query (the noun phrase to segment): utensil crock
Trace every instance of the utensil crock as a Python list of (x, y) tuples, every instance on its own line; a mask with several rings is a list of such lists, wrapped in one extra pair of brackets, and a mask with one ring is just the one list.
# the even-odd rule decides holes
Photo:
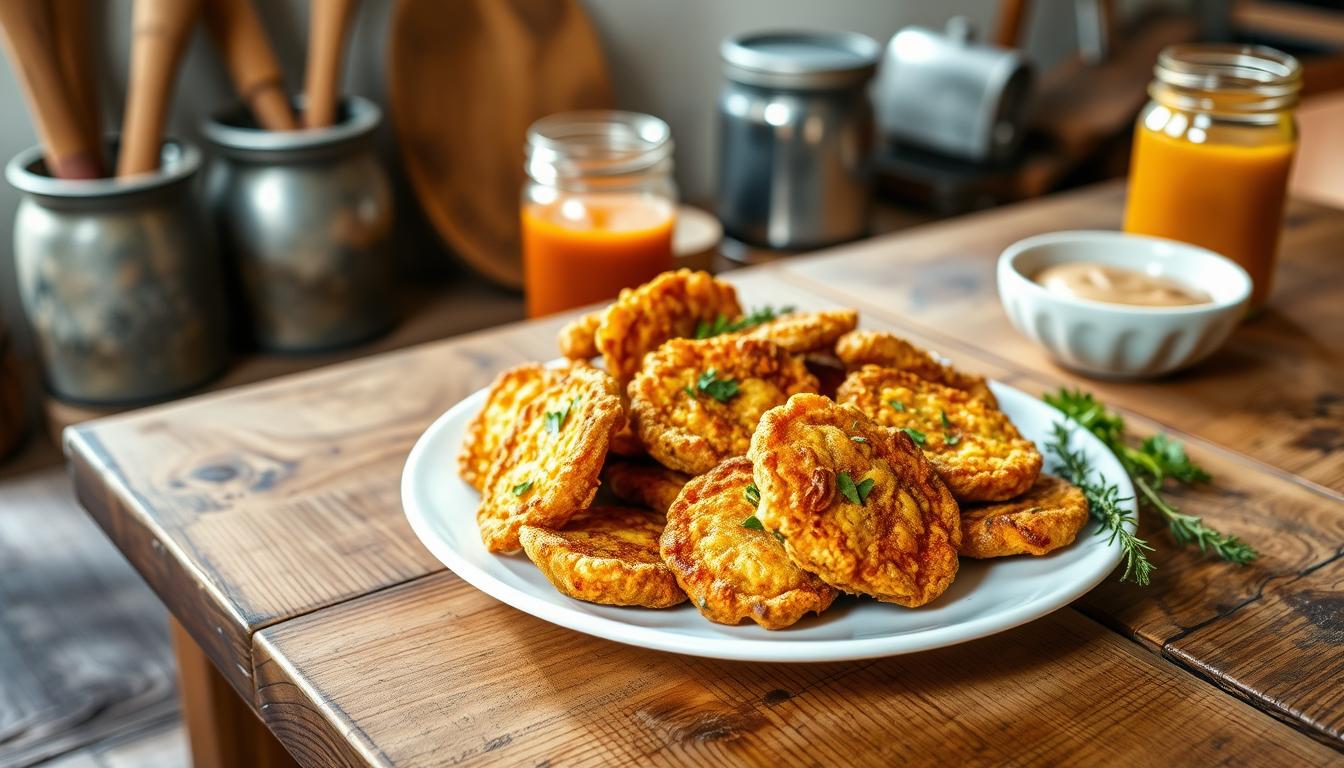
[(183, 141), (164, 141), (158, 170), (130, 177), (83, 180), (57, 179), (49, 175), (40, 146), (22, 151), (6, 165), (6, 179), (23, 194), (14, 222), (14, 251), (20, 299), (41, 355), (48, 388), (61, 399), (99, 405), (138, 404), (163, 399), (196, 387), (219, 373), (227, 362), (228, 350), (220, 267), (192, 188), (201, 163), (199, 150)]
[(262, 348), (290, 352), (316, 351), (344, 346), (371, 338), (389, 328), (393, 320), (390, 239), (393, 214), (390, 185), (371, 143), (382, 113), (371, 101), (349, 96), (341, 107), (338, 122), (330, 127), (295, 131), (257, 130), (245, 108), (237, 107), (203, 123), (203, 134), (217, 155), (207, 175), (207, 202), (225, 251), (240, 276), (256, 339)]

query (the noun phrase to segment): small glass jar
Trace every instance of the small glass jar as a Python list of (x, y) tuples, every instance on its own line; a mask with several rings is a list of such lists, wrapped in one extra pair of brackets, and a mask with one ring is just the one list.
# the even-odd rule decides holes
[(1125, 220), (1125, 231), (1175, 239), (1201, 246), (1233, 259), (1249, 272), (1254, 284), (1250, 308), (1263, 306), (1271, 287), (1289, 175), (1298, 142), (1294, 113), (1301, 85), (1301, 67), (1293, 57), (1270, 48), (1231, 45), (1193, 44), (1169, 47), (1161, 52), (1149, 90), (1151, 100), (1142, 111), (1136, 127)]
[(522, 193), (521, 217), (525, 291), (528, 316), (535, 317), (614, 298), (622, 288), (636, 286), (671, 268), (677, 192), (673, 177), (673, 144), (667, 123), (649, 115), (619, 111), (586, 111), (552, 115), (534, 123), (527, 132), (526, 161), (527, 182)]

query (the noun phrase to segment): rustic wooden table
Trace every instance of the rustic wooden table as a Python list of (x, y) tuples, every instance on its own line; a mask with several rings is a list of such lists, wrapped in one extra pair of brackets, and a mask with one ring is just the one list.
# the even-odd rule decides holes
[(972, 643), (918, 655), (852, 663), (779, 665), (711, 661), (632, 648), (557, 628), (494, 601), (458, 580), (419, 545), (403, 518), (397, 492), (402, 464), (413, 441), (445, 409), (513, 363), (552, 357), (559, 318), (516, 325), (85, 424), (67, 432), (66, 445), (80, 499), (176, 617), (192, 745), (199, 764), (286, 762), (249, 710), (305, 765), (420, 765), (468, 761), (503, 764), (1004, 762), (1319, 764), (1344, 761), (1344, 261), (1344, 212), (1304, 203), (1290, 206), (1273, 306), (1239, 330), (1224, 351), (1196, 369), (1155, 383), (1085, 381), (1061, 369), (1008, 327), (995, 297), (993, 266), (1000, 249), (1019, 237), (1060, 228), (1115, 228), (1123, 190), (1110, 184), (730, 274), (747, 303), (859, 307), (867, 327), (893, 330), (955, 358), (956, 362), (1035, 393), (1078, 382), (1123, 411), (1138, 432), (1171, 430), (1216, 477), (1213, 485), (1180, 493), (1183, 508), (1259, 546), (1261, 559), (1241, 569), (1178, 548), (1148, 519), (1142, 529), (1159, 543), (1153, 584), (1145, 589), (1111, 579), (1072, 607), (1018, 629)]

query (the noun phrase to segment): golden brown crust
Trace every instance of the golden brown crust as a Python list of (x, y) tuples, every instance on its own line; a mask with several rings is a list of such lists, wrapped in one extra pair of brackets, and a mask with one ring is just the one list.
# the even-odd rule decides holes
[[(869, 594), (883, 601), (913, 607), (928, 603), (944, 592), (958, 571), (957, 549), (961, 539), (959, 510), (955, 501), (922, 453), (906, 435), (875, 424), (860, 411), (817, 395), (799, 394), (765, 414), (751, 442), (749, 453), (761, 499), (756, 514), (768, 531), (779, 531), (791, 560), (829, 584), (847, 592)], [(873, 480), (862, 503), (856, 504), (845, 495), (845, 479), (860, 487)]]
[(581, 316), (571, 321), (561, 328), (557, 338), (559, 350), (565, 358), (586, 360), (596, 357), (599, 353), (596, 344), (595, 335), (602, 317), (602, 311), (595, 311)]
[[(799, 392), (815, 392), (819, 386), (802, 361), (767, 340), (722, 336), (703, 340), (673, 339), (645, 357), (644, 364), (629, 386), (631, 418), (637, 434), (651, 456), (667, 467), (694, 475), (703, 474), (727, 458), (744, 454), (762, 413)], [(698, 378), (712, 370), (717, 380), (736, 382), (737, 393), (723, 402), (697, 388)]]
[(809, 613), (821, 613), (834, 601), (837, 591), (790, 561), (783, 545), (771, 533), (742, 525), (757, 512), (745, 495), (746, 488), (753, 482), (752, 463), (744, 457), (737, 457), (692, 480), (670, 508), (660, 544), (662, 557), (693, 604), (711, 621), (735, 626), (748, 617), (766, 629), (781, 629), (792, 625)]
[(875, 331), (859, 330), (844, 335), (836, 343), (836, 356), (851, 370), (867, 365), (874, 365), (906, 371), (927, 380), (967, 392), (980, 398), (997, 409), (997, 401), (983, 376), (962, 372), (937, 360), (931, 353), (893, 334)]
[(712, 322), (718, 316), (739, 317), (742, 313), (734, 288), (706, 273), (684, 269), (666, 273), (635, 289), (622, 291), (619, 299), (605, 311), (596, 332), (596, 345), (605, 360), (605, 367), (622, 385), (626, 384), (640, 368), (645, 355), (670, 339), (693, 336), (700, 321)]
[[(573, 515), (587, 507), (595, 494), (611, 436), (625, 420), (617, 383), (603, 371), (578, 362), (563, 371), (563, 376), (513, 416), (513, 425), (501, 445), (484, 483), (477, 519), (486, 548), (495, 552), (513, 551), (519, 548), (518, 529), (524, 524), (556, 528), (564, 525)], [(564, 414), (563, 419), (547, 417), (547, 413)]]
[(1042, 474), (1028, 491), (1020, 497), (1004, 502), (961, 505), (963, 534), (960, 555), (973, 558), (990, 558), (1024, 554), (1039, 556), (1071, 544), (1088, 519), (1089, 511), (1087, 499), (1081, 489), (1058, 477)]
[(921, 447), (958, 501), (991, 501), (1009, 499), (1025, 492), (1035, 481), (1044, 462), (1034, 443), (1024, 438), (1004, 413), (964, 391), (936, 384), (905, 371), (867, 366), (850, 374), (837, 393), (837, 401), (857, 407), (877, 423), (896, 430), (908, 429), (923, 439)]
[(686, 474), (669, 469), (653, 462), (613, 460), (608, 462), (603, 471), (603, 480), (614, 496), (628, 503), (643, 505), (660, 513), (666, 513), (690, 478)]
[(512, 427), (518, 413), (547, 388), (562, 378), (562, 369), (548, 369), (538, 363), (527, 363), (502, 372), (491, 385), (482, 408), (468, 423), (458, 458), (460, 476), (474, 488), (481, 490), (500, 446)]
[(641, 510), (618, 508), (593, 508), (581, 513), (560, 529), (529, 525), (522, 525), (519, 536), (523, 550), (560, 593), (579, 600), (608, 605), (664, 608), (676, 605), (686, 600), (672, 573), (661, 560), (657, 544), (664, 527), (663, 515)]
[(800, 354), (832, 350), (838, 339), (856, 328), (858, 317), (858, 311), (850, 309), (792, 313), (766, 322), (746, 331), (742, 335), (752, 338), (762, 338), (772, 341), (791, 353)]
[(611, 453), (621, 456), (633, 458), (647, 456), (647, 450), (635, 432), (631, 421), (627, 421), (625, 425), (613, 436), (610, 447)]

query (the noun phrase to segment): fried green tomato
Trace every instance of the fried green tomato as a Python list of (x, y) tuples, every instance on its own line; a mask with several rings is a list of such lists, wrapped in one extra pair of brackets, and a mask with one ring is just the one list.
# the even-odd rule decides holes
[(799, 394), (764, 414), (748, 453), (760, 499), (756, 515), (767, 531), (780, 535), (791, 561), (838, 589), (909, 607), (927, 604), (943, 593), (956, 577), (961, 537), (959, 507), (924, 455), (907, 435), (877, 425), (859, 410), (817, 395)]
[(690, 481), (669, 509), (660, 544), (662, 557), (683, 590), (706, 618), (717, 623), (735, 625), (748, 618), (767, 629), (781, 629), (792, 625), (810, 613), (820, 613), (832, 604), (837, 591), (790, 561), (783, 544), (754, 521), (756, 509), (747, 492), (753, 481), (752, 463), (744, 457), (737, 457)]
[(592, 508), (581, 513), (560, 529), (529, 525), (522, 526), (519, 534), (522, 547), (526, 554), (558, 591), (575, 599), (606, 605), (667, 608), (687, 600), (672, 573), (661, 560), (658, 545), (664, 526), (663, 515), (641, 510), (617, 508)]
[(494, 552), (510, 552), (519, 549), (518, 529), (525, 524), (556, 528), (563, 526), (575, 513), (588, 507), (595, 495), (611, 437), (626, 419), (617, 383), (603, 371), (582, 363), (561, 370), (563, 375), (512, 416), (513, 424), (498, 450), (483, 485), (477, 520), (485, 547)]
[(848, 368), (855, 369), (868, 365), (904, 370), (926, 380), (965, 391), (980, 398), (993, 407), (999, 407), (983, 376), (962, 372), (936, 359), (933, 354), (893, 334), (875, 331), (859, 330), (844, 335), (836, 342), (836, 355)]
[(704, 474), (727, 458), (744, 454), (761, 415), (799, 392), (816, 392), (819, 385), (801, 360), (768, 340), (723, 336), (703, 340), (673, 339), (645, 357), (644, 364), (629, 386), (630, 412), (636, 433), (652, 457), (669, 468), (693, 475)]
[(856, 310), (842, 309), (791, 313), (763, 323), (741, 333), (752, 338), (763, 338), (773, 342), (792, 353), (799, 354), (832, 350), (840, 337), (854, 330), (857, 324), (858, 314)]
[(548, 388), (563, 378), (563, 369), (549, 369), (538, 363), (527, 363), (502, 372), (490, 386), (482, 409), (469, 422), (458, 458), (460, 476), (474, 488), (481, 490), (500, 446), (515, 422), (518, 413)]
[(614, 460), (608, 462), (603, 471), (603, 479), (607, 486), (616, 497), (628, 503), (643, 505), (661, 513), (666, 513), (691, 477), (653, 462)]
[(906, 371), (867, 366), (850, 374), (837, 392), (837, 401), (857, 407), (878, 424), (906, 433), (922, 448), (958, 501), (994, 501), (1010, 499), (1028, 491), (1038, 476), (1044, 460), (1034, 444), (1023, 437), (1004, 413), (964, 391), (936, 384)]
[(670, 339), (694, 336), (700, 322), (713, 322), (718, 316), (735, 317), (743, 314), (734, 288), (707, 273), (684, 269), (664, 273), (638, 288), (623, 290), (618, 300), (606, 309), (595, 332), (595, 345), (604, 358), (606, 369), (624, 386), (641, 367), (644, 356)]
[(1009, 501), (979, 504), (966, 504), (961, 506), (962, 542), (959, 554), (973, 558), (991, 558), (1024, 554), (1039, 556), (1071, 544), (1088, 519), (1089, 509), (1086, 497), (1081, 489), (1058, 477), (1042, 474), (1025, 494)]

